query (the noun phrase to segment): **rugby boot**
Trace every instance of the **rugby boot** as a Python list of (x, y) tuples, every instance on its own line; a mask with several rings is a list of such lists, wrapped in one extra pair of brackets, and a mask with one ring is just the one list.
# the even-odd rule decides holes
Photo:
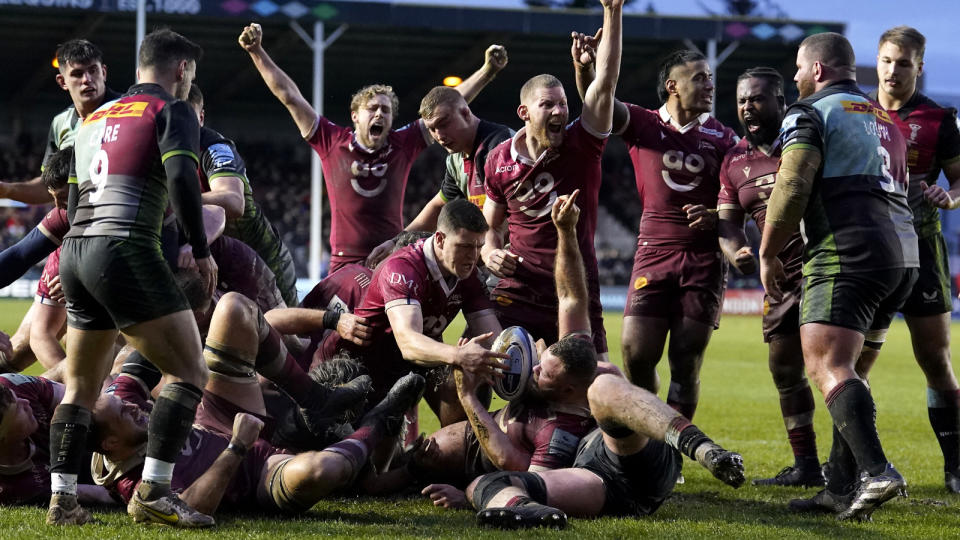
[(81, 525), (93, 521), (92, 515), (79, 504), (75, 495), (57, 494), (52, 494), (46, 518), (46, 523), (50, 525)]
[(853, 498), (854, 494), (852, 490), (848, 493), (841, 494), (835, 493), (826, 488), (824, 488), (811, 497), (806, 499), (793, 499), (788, 504), (788, 508), (792, 511), (800, 513), (840, 513), (848, 508)]
[(825, 482), (820, 465), (816, 463), (815, 467), (808, 467), (788, 466), (784, 468), (772, 478), (755, 479), (751, 482), (755, 486), (783, 486), (806, 487), (823, 487)]
[(477, 522), (479, 526), (492, 528), (509, 529), (544, 527), (559, 529), (564, 529), (567, 524), (567, 515), (561, 510), (531, 501), (526, 501), (514, 506), (498, 508), (488, 508), (477, 513)]
[(885, 470), (880, 474), (873, 476), (864, 473), (856, 490), (849, 506), (836, 517), (841, 520), (852, 520), (869, 521), (873, 511), (882, 504), (898, 495), (906, 497), (906, 481), (896, 470), (891, 463), (887, 463)]
[(318, 437), (323, 437), (333, 425), (355, 420), (359, 412), (366, 403), (366, 397), (372, 386), (372, 381), (369, 375), (361, 375), (342, 385), (331, 388), (327, 388), (318, 384), (308, 402), (301, 404), (298, 412), (304, 423), (311, 433)]
[(710, 444), (714, 447), (705, 452), (701, 452), (699, 447), (696, 453), (698, 457), (697, 461), (715, 477), (728, 485), (737, 489), (745, 481), (744, 468), (742, 457), (739, 453), (728, 451), (712, 443), (704, 443)]
[(213, 517), (199, 512), (195, 510), (179, 498), (177, 494), (170, 491), (156, 499), (146, 500), (142, 497), (138, 488), (128, 503), (127, 512), (135, 522), (152, 523), (184, 528), (201, 528), (212, 527), (215, 523)]
[(411, 372), (399, 379), (381, 401), (364, 416), (358, 426), (378, 426), (383, 429), (383, 436), (392, 437), (399, 435), (404, 421), (404, 413), (418, 403), (422, 396), (427, 382), (423, 376)]
[(960, 494), (960, 470), (956, 471), (945, 471), (945, 486), (948, 491), (952, 493), (956, 493)]

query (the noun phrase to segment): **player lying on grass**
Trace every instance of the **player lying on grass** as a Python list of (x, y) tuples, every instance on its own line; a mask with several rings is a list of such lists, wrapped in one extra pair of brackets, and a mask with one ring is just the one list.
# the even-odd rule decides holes
[(642, 516), (652, 514), (673, 490), (681, 470), (682, 454), (698, 462), (724, 483), (736, 488), (745, 481), (741, 454), (728, 451), (716, 444), (697, 427), (651, 393), (633, 385), (621, 376), (601, 373), (590, 387), (588, 393), (590, 408), (600, 426), (580, 442), (573, 467), (558, 470), (534, 472), (501, 472), (485, 475), (472, 482), (466, 491), (469, 500), (478, 511), (477, 520), (481, 526), (508, 528), (545, 526), (565, 528), (568, 514), (578, 517), (617, 516)]

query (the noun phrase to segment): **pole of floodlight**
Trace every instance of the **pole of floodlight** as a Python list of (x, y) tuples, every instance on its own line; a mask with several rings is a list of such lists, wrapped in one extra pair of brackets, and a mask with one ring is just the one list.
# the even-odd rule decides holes
[[(139, 48), (145, 36), (146, 20), (146, 0), (137, 0), (136, 29), (136, 33), (134, 67), (134, 77), (137, 79), (137, 71), (139, 66), (138, 59)], [(138, 79), (133, 82), (139, 82)]]
[[(323, 210), (322, 206), (323, 192), (323, 178), (320, 158), (316, 152), (311, 152), (311, 228), (309, 258), (309, 277), (312, 284), (317, 282), (321, 279), (322, 241), (322, 226)], [(313, 52), (313, 70), (314, 76), (312, 102), (314, 109), (319, 116), (323, 116), (324, 60), (325, 45), (324, 40), (324, 24), (321, 20), (314, 23)]]

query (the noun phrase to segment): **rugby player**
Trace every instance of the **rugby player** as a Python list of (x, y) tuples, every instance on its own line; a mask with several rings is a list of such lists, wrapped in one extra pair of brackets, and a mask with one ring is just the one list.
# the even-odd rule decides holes
[[(425, 397), (443, 426), (465, 419), (447, 365), (490, 376), (494, 369), (507, 367), (499, 360), (506, 355), (491, 352), (487, 348), (501, 328), (482, 282), (477, 278), (476, 265), (487, 227), (481, 211), (466, 199), (459, 199), (446, 204), (441, 211), (436, 232), (429, 237), (397, 251), (378, 266), (362, 300), (355, 310), (356, 315), (367, 320), (373, 330), (372, 345), (366, 348), (348, 344), (343, 348), (359, 358), (373, 378), (374, 390), (371, 401), (376, 402), (397, 379), (415, 366), (417, 371), (431, 371), (429, 378), (437, 378), (436, 385), (429, 385)], [(442, 343), (442, 333), (459, 312), (463, 312), (471, 339), (462, 347)]]
[(851, 44), (838, 33), (822, 33), (807, 37), (798, 48), (796, 81), (801, 99), (788, 108), (780, 133), (782, 157), (768, 205), (759, 255), (761, 279), (768, 296), (782, 301), (783, 265), (778, 257), (802, 220), (804, 233), (803, 302), (800, 315), (800, 334), (806, 371), (822, 393), (834, 424), (833, 441), (826, 475), (826, 488), (810, 499), (791, 501), (791, 508), (798, 511), (832, 511), (841, 519), (867, 519), (879, 505), (904, 491), (906, 482), (885, 456), (876, 428), (874, 399), (854, 367), (865, 340), (873, 339), (875, 329), (886, 328), (909, 294), (917, 278), (918, 250), (912, 215), (907, 200), (906, 143), (888, 114), (856, 86), (854, 55)]
[[(454, 89), (443, 86), (436, 86), (421, 101), (419, 112), (421, 119), (432, 137), (449, 153), (445, 163), (446, 167), (440, 190), (427, 204), (414, 220), (407, 225), (405, 231), (435, 231), (440, 210), (443, 205), (452, 200), (466, 198), (482, 209), (486, 198), (485, 185), (485, 163), (491, 150), (514, 134), (513, 130), (506, 126), (480, 119), (473, 114), (462, 95)], [(395, 247), (392, 239), (377, 247), (367, 259), (367, 266), (373, 267)], [(503, 63), (507, 63), (504, 50)]]
[(250, 182), (246, 175), (245, 162), (236, 149), (235, 143), (205, 125), (204, 98), (198, 86), (193, 84), (188, 100), (196, 113), (201, 127), (200, 140), (200, 157), (201, 199), (204, 204), (211, 204), (223, 207), (227, 216), (225, 235), (238, 239), (254, 249), (272, 271), (287, 307), (294, 307), (299, 304), (296, 288), (296, 275), (293, 257), (283, 243), (277, 230), (268, 220), (254, 198)]
[[(442, 428), (428, 439), (426, 449), (415, 456), (408, 467), (417, 479), (453, 484), (461, 489), (478, 476), (499, 470), (516, 471), (540, 471), (572, 466), (578, 441), (596, 426), (587, 404), (587, 391), (597, 372), (597, 355), (593, 347), (590, 329), (589, 302), (584, 267), (579, 249), (576, 227), (580, 211), (575, 202), (578, 190), (570, 196), (559, 196), (550, 213), (558, 235), (555, 272), (559, 307), (557, 317), (560, 340), (549, 347), (540, 342), (540, 363), (533, 368), (533, 385), (519, 398), (502, 409), (491, 414), (476, 392), (483, 379), (463, 370), (455, 371), (458, 395), (469, 420)], [(431, 484), (422, 491), (439, 506), (453, 507), (464, 501), (462, 493), (447, 484)]]
[(68, 310), (67, 351), (64, 373), (65, 397), (54, 413), (50, 427), (51, 487), (52, 495), (46, 521), (51, 524), (82, 524), (91, 518), (76, 500), (76, 478), (80, 470), (93, 407), (102, 383), (111, 366), (118, 327), (131, 345), (167, 375), (167, 383), (162, 389), (150, 417), (143, 482), (129, 502), (128, 513), (137, 521), (158, 521), (184, 527), (213, 526), (213, 519), (190, 508), (169, 489), (173, 467), (189, 431), (207, 377), (196, 321), (161, 254), (159, 234), (171, 190), (170, 201), (190, 243), (198, 269), (210, 293), (216, 285), (216, 264), (211, 259), (202, 222), (196, 154), (199, 130), (195, 114), (185, 101), (201, 54), (200, 47), (172, 30), (158, 30), (145, 37), (139, 50), (138, 83), (119, 99), (108, 103), (86, 118), (76, 136), (75, 179), (71, 178), (68, 212), (72, 223), (63, 243), (60, 272)]
[[(951, 363), (950, 342), (950, 317), (952, 302), (947, 247), (942, 233), (938, 209), (951, 210), (960, 207), (960, 132), (957, 127), (956, 110), (940, 106), (917, 90), (917, 80), (923, 70), (925, 37), (913, 27), (899, 26), (886, 31), (880, 38), (877, 65), (879, 88), (873, 97), (885, 108), (907, 142), (907, 161), (910, 177), (908, 196), (918, 237), (920, 273), (911, 295), (901, 309), (910, 331), (915, 357), (927, 380), (927, 403), (930, 422), (944, 456), (945, 485), (949, 491), (960, 494), (960, 389)], [(857, 366), (857, 372), (866, 378), (879, 353), (882, 335), (866, 341)], [(942, 169), (949, 183), (949, 191), (936, 184)]]
[[(301, 134), (322, 159), (323, 175), (329, 199), (332, 219), (330, 235), (331, 255), (330, 272), (347, 263), (363, 263), (375, 248), (401, 231), (403, 199), (409, 170), (419, 153), (425, 149), (432, 139), (420, 119), (397, 130), (392, 130), (393, 119), (398, 113), (398, 98), (391, 87), (379, 84), (363, 87), (351, 98), (352, 129), (339, 126), (327, 119), (319, 116), (294, 83), (273, 61), (262, 46), (263, 31), (259, 24), (253, 23), (244, 29), (239, 38), (240, 46), (248, 52), (254, 64), (267, 86), (289, 111)], [(456, 88), (469, 103), (507, 62), (501, 46), (491, 46), (487, 51), (484, 65)]]
[[(723, 156), (738, 140), (733, 131), (709, 115), (714, 97), (713, 75), (705, 58), (697, 52), (683, 50), (672, 53), (661, 63), (657, 89), (663, 105), (656, 111), (615, 100), (613, 130), (627, 143), (643, 208), (639, 229), (638, 246), (625, 305), (621, 339), (624, 368), (630, 381), (656, 394), (660, 384), (656, 370), (669, 336), (668, 356), (671, 378), (667, 402), (687, 418), (693, 418), (699, 398), (699, 374), (704, 352), (721, 313), (725, 266), (717, 241), (715, 208), (720, 187), (718, 175)], [(593, 53), (599, 35), (592, 37), (574, 33), (572, 51), (579, 90), (594, 80)], [(600, 45), (608, 37), (604, 30)]]
[[(532, 77), (521, 87), (518, 114), (525, 126), (511, 139), (497, 146), (488, 156), (486, 162), (486, 197), (484, 215), (490, 227), (482, 253), (486, 269), (501, 279), (493, 291), (502, 325), (524, 327), (535, 337), (554, 344), (559, 338), (555, 317), (557, 302), (553, 279), (557, 233), (550, 219), (552, 205), (560, 195), (568, 195), (579, 188), (583, 215), (578, 224), (579, 245), (586, 266), (593, 340), (597, 352), (605, 358), (607, 347), (600, 302), (598, 269), (594, 245), (601, 178), (601, 156), (610, 131), (614, 94), (619, 74), (621, 52), (622, 0), (603, 0), (603, 31), (606, 36), (597, 50), (597, 78), (586, 90), (581, 117), (568, 124), (567, 101), (563, 86), (555, 76), (545, 74)], [(505, 249), (502, 226), (506, 222), (511, 248)]]
[(635, 386), (618, 374), (600, 374), (590, 386), (588, 393), (590, 409), (600, 426), (585, 437), (578, 445), (574, 466), (557, 470), (533, 472), (499, 472), (485, 475), (473, 481), (466, 491), (471, 504), (478, 510), (477, 521), (480, 526), (509, 528), (545, 526), (559, 528), (566, 527), (567, 514), (579, 517), (613, 516), (624, 517), (639, 517), (653, 514), (672, 491), (680, 474), (682, 454), (698, 462), (720, 480), (736, 489), (745, 481), (741, 454), (724, 450), (687, 419), (646, 390)]
[[(744, 274), (753, 274), (758, 267), (744, 232), (745, 219), (748, 212), (762, 231), (769, 195), (775, 183), (779, 158), (773, 148), (785, 110), (782, 76), (774, 68), (756, 67), (747, 70), (739, 76), (737, 86), (737, 108), (738, 118), (745, 135), (725, 156), (719, 174), (721, 189), (718, 202), (718, 220), (719, 243), (729, 262)], [(753, 480), (754, 485), (777, 485), (822, 486), (824, 482), (817, 453), (813, 421), (815, 404), (812, 392), (804, 373), (804, 365), (799, 334), (799, 309), (802, 280), (802, 238), (797, 230), (780, 255), (787, 278), (781, 285), (782, 299), (764, 298), (763, 336), (769, 347), (769, 367), (780, 398), (780, 407), (795, 460), (794, 464), (785, 468), (773, 478)]]
[[(44, 155), (41, 165), (45, 165), (51, 155), (58, 150), (73, 145), (75, 135), (82, 121), (104, 103), (117, 98), (121, 95), (106, 86), (107, 67), (102, 61), (102, 51), (92, 43), (84, 39), (72, 39), (58, 46), (56, 53), (58, 71), (55, 77), (58, 86), (69, 93), (72, 103), (66, 109), (54, 117), (51, 123)], [(40, 204), (49, 203), (51, 199), (40, 176), (26, 182), (0, 182), (0, 198), (7, 198), (30, 204)]]

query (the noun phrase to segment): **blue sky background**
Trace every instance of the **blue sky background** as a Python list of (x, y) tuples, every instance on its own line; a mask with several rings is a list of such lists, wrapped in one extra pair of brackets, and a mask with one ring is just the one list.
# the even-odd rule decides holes
[[(925, 57), (925, 92), (932, 95), (957, 97), (960, 93), (960, 37), (960, 0), (921, 0), (917, 1), (865, 0), (773, 0), (790, 19), (839, 22), (846, 24), (846, 35), (853, 45), (860, 66), (875, 64), (877, 41), (881, 33), (888, 28), (901, 24), (913, 25), (926, 36), (928, 40)], [(703, 6), (721, 14), (724, 10), (723, 3), (717, 0), (703, 0), (699, 3), (695, 0), (637, 0), (631, 11), (644, 12), (650, 4), (661, 15), (708, 16)], [(526, 4), (521, 0), (388, 0), (397, 3), (474, 5), (484, 7), (501, 7), (522, 8)]]

